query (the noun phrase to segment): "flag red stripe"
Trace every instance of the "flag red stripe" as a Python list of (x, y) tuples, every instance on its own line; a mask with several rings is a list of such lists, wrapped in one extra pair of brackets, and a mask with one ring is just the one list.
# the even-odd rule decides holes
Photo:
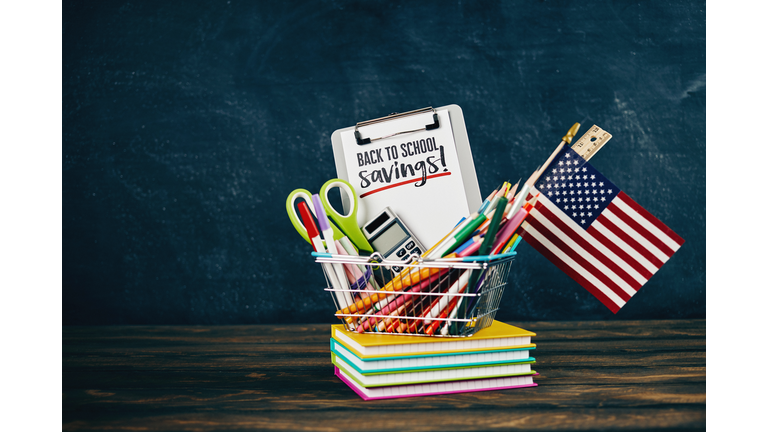
[(656, 269), (660, 268), (663, 264), (659, 259), (625, 232), (620, 229), (612, 222), (602, 214), (596, 219), (610, 231), (620, 239), (650, 262)]
[[(575, 251), (565, 242), (558, 236), (545, 227), (538, 218), (531, 218), (527, 220), (529, 224), (561, 251), (582, 267), (587, 272), (597, 279), (619, 296), (622, 300), (627, 301), (632, 297), (607, 276), (595, 267), (590, 261), (580, 254)], [(573, 268), (570, 272), (577, 273)]]
[(638, 204), (622, 191), (620, 191), (617, 196), (630, 207), (645, 218), (645, 219), (667, 235), (675, 242), (681, 245), (686, 241), (683, 239), (649, 212)]
[(674, 254), (674, 251), (656, 236), (650, 232), (633, 218), (627, 214), (617, 205), (612, 201), (606, 209), (610, 211), (614, 214), (636, 232), (658, 249), (669, 258)]
[(592, 226), (591, 226), (585, 231), (590, 235), (598, 242), (607, 248), (622, 260), (636, 271), (644, 278), (647, 280), (651, 278), (654, 273), (649, 271), (646, 267), (641, 264), (618, 245), (614, 243)]
[[(540, 205), (542, 201), (539, 201), (536, 206), (541, 215), (551, 222), (575, 243), (577, 244), (607, 267), (636, 291), (643, 285), (639, 281), (630, 275), (618, 264), (612, 259), (603, 254), (594, 244), (601, 243), (596, 239), (586, 239), (577, 233), (561, 219), (557, 215), (554, 211), (544, 205)], [(529, 215), (528, 220), (534, 220)], [(586, 236), (590, 237), (589, 232)], [(621, 291), (626, 294), (623, 289)]]
[(620, 307), (609, 298), (599, 289), (586, 279), (580, 275), (547, 248), (538, 241), (531, 235), (525, 231), (525, 228), (521, 225), (522, 236), (525, 241), (532, 246), (547, 259), (558, 267), (562, 271), (571, 277), (575, 281), (588, 291), (615, 314), (620, 310)]

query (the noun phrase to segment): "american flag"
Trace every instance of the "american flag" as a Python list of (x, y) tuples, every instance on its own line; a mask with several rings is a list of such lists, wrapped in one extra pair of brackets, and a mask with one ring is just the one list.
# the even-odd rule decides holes
[(531, 189), (532, 196), (540, 193), (537, 202), (521, 226), (522, 237), (543, 255), (596, 297), (615, 314), (683, 244), (684, 240), (619, 189), (574, 151), (566, 147), (557, 156)]

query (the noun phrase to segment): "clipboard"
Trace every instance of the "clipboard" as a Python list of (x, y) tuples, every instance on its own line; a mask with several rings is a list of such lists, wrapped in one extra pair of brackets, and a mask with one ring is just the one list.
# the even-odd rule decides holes
[[(351, 182), (359, 199), (358, 224), (362, 226), (386, 206), (392, 208), (399, 218), (403, 220), (425, 247), (429, 248), (451, 230), (459, 220), (481, 206), (482, 200), (461, 107), (454, 104), (436, 108), (429, 107), (361, 122), (355, 125), (334, 131), (331, 137), (337, 176)], [(423, 153), (422, 175), (429, 169), (429, 174), (421, 178), (410, 176), (412, 164), (408, 162), (419, 158), (420, 154), (413, 155), (410, 150), (421, 151), (410, 144), (422, 141), (420, 148)], [(390, 170), (383, 180), (372, 173), (378, 169)], [(345, 213), (349, 210), (349, 203), (342, 199)], [(431, 200), (431, 205), (426, 205), (422, 199)], [(393, 178), (403, 171), (402, 178)], [(363, 177), (369, 173), (371, 168), (367, 182)], [(430, 135), (434, 142), (428, 143)], [(397, 151), (399, 157), (392, 158)], [(438, 145), (444, 148), (438, 152)], [(404, 197), (401, 201), (396, 196)]]

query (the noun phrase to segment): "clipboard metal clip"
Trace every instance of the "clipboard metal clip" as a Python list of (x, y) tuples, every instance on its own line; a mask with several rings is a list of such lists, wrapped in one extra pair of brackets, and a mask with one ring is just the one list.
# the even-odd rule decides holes
[[(354, 135), (358, 145), (368, 144), (374, 141), (387, 138), (394, 136), (427, 130), (431, 130), (439, 128), (439, 118), (434, 108), (430, 107), (420, 109), (401, 113), (393, 113), (388, 116), (362, 122), (356, 123)], [(411, 130), (397, 132), (377, 138), (362, 138), (358, 128), (410, 116), (429, 112), (430, 110), (433, 114), (433, 124), (427, 124), (422, 128)]]

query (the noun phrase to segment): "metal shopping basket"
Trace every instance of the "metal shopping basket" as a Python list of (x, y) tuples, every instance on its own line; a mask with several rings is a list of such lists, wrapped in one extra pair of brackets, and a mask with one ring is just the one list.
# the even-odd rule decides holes
[[(313, 252), (316, 261), (322, 265), (327, 283), (326, 291), (330, 292), (337, 310), (336, 315), (344, 324), (348, 330), (363, 333), (379, 333), (449, 337), (467, 337), (492, 324), (507, 282), (510, 268), (516, 253), (512, 252), (489, 256), (475, 256), (429, 260), (413, 255), (406, 261), (387, 260), (377, 253), (367, 257)], [(339, 276), (347, 276), (345, 281)]]

